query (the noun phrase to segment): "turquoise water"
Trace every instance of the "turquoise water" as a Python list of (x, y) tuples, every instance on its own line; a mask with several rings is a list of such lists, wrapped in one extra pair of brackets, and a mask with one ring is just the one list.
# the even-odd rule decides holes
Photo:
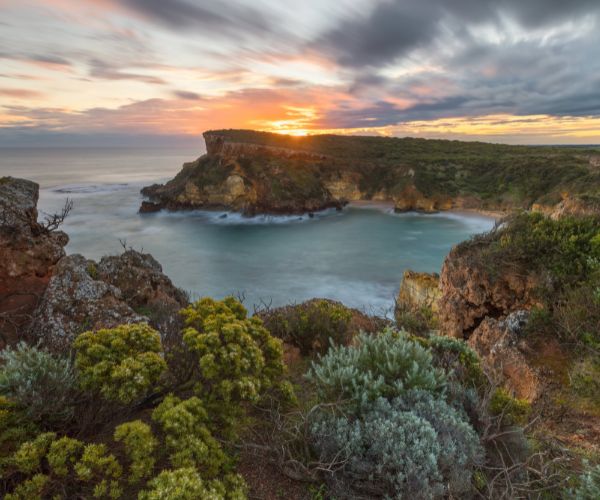
[(394, 214), (386, 207), (349, 207), (340, 212), (328, 211), (310, 217), (267, 217), (243, 218), (239, 214), (201, 211), (180, 213), (137, 214), (140, 201), (139, 189), (144, 185), (169, 179), (179, 170), (182, 163), (198, 156), (201, 151), (143, 150), (51, 149), (25, 151), (0, 149), (0, 174), (26, 177), (42, 185), (39, 208), (49, 212), (59, 209), (67, 196), (74, 200), (74, 209), (63, 228), (72, 238), (67, 248), (69, 253), (81, 253), (87, 257), (97, 259), (104, 255), (118, 253), (121, 248), (120, 240), (137, 249), (152, 253), (175, 283), (196, 297), (206, 295), (221, 297), (231, 293), (243, 295), (249, 308), (261, 301), (278, 305), (300, 301), (313, 297), (329, 297), (369, 311), (384, 313), (391, 308), (404, 270), (439, 271), (444, 258), (452, 246), (476, 233), (489, 230), (494, 220), (484, 217), (446, 213), (433, 215)]

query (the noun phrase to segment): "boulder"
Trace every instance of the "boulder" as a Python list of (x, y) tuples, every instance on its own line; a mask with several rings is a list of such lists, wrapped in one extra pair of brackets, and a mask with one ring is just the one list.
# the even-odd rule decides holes
[(146, 317), (136, 313), (123, 299), (122, 292), (115, 286), (98, 279), (95, 262), (76, 254), (61, 258), (49, 282), (33, 320), (31, 327), (31, 336), (39, 339), (45, 346), (57, 352), (69, 349), (75, 337), (84, 331), (115, 327), (121, 324), (147, 321)]
[(50, 231), (37, 222), (38, 215), (37, 206), (39, 194), (39, 185), (31, 181), (9, 177), (2, 177), (0, 183), (0, 344), (10, 343), (18, 340), (26, 329), (32, 314), (46, 288), (56, 264), (65, 254), (64, 247), (68, 242), (68, 236), (60, 231)]
[(71, 255), (60, 260), (37, 310), (31, 328), (31, 335), (37, 337), (54, 350), (67, 350), (75, 337), (84, 331), (115, 327), (121, 324), (145, 321), (160, 329), (171, 323), (177, 312), (188, 303), (186, 294), (174, 286), (169, 278), (163, 274), (161, 265), (149, 254), (144, 254), (131, 249), (120, 255), (103, 257), (98, 264), (79, 255)]
[(107, 256), (102, 258), (96, 267), (98, 279), (103, 281), (120, 289), (123, 300), (131, 307), (136, 310), (143, 309), (152, 309), (158, 307), (169, 307), (175, 309), (180, 309), (188, 304), (187, 296), (183, 291), (173, 285), (172, 281), (163, 273), (162, 267), (151, 254), (146, 254), (130, 249), (117, 256)]

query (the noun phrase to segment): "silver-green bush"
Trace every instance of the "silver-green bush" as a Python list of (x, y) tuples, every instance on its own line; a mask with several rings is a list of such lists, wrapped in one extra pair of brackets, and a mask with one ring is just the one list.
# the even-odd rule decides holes
[(446, 496), (461, 496), (470, 491), (472, 470), (481, 460), (483, 453), (479, 438), (461, 405), (464, 397), (453, 400), (456, 392), (446, 390), (449, 380), (447, 372), (437, 366), (427, 346), (403, 333), (387, 330), (378, 335), (360, 335), (357, 344), (349, 347), (334, 347), (311, 368), (309, 378), (316, 385), (322, 409), (315, 412), (310, 429), (313, 447), (321, 463), (334, 470), (335, 487), (341, 495), (398, 498), (428, 499)]
[(9, 347), (0, 352), (0, 393), (18, 405), (32, 421), (46, 425), (53, 424), (60, 424), (68, 421), (73, 415), (73, 396), (76, 391), (76, 379), (71, 360), (66, 357), (55, 356), (35, 346), (30, 346), (21, 341), (15, 348)]
[(347, 400), (357, 407), (368, 406), (379, 397), (392, 398), (400, 396), (410, 389), (418, 388), (434, 392), (442, 393), (446, 382), (444, 372), (434, 366), (432, 354), (416, 341), (411, 340), (406, 333), (387, 329), (378, 335), (361, 334), (357, 336), (355, 344), (351, 346), (332, 346), (326, 354), (313, 364), (307, 376), (316, 386), (321, 401)]

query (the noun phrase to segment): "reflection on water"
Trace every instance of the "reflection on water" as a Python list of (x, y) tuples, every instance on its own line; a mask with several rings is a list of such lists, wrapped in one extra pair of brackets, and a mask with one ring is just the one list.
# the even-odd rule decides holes
[(120, 240), (126, 240), (127, 245), (152, 253), (177, 285), (192, 292), (194, 296), (208, 295), (219, 297), (233, 293), (244, 293), (249, 307), (263, 300), (278, 305), (318, 296), (338, 299), (351, 306), (380, 311), (391, 308), (404, 269), (439, 271), (444, 257), (453, 245), (475, 233), (489, 230), (494, 222), (489, 218), (451, 214), (425, 215), (392, 213), (387, 209), (375, 207), (348, 208), (340, 212), (331, 209), (313, 216), (261, 216), (247, 218), (235, 213), (198, 211), (173, 213), (137, 214), (140, 201), (139, 189), (148, 183), (159, 182), (174, 175), (182, 163), (196, 157), (198, 152), (165, 150), (149, 151), (127, 150), (46, 150), (3, 151), (0, 161), (0, 174), (29, 178), (41, 184), (40, 209), (49, 212), (59, 209), (67, 196), (74, 200), (75, 208), (64, 226), (71, 239), (67, 251), (96, 259), (106, 254), (120, 252)]

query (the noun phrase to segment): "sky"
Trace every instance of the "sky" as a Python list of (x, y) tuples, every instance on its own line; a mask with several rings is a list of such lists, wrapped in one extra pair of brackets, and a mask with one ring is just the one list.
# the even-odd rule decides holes
[(600, 144), (600, 0), (83, 0), (0, 0), (0, 146), (192, 146), (201, 142), (201, 133), (207, 129), (248, 128), (295, 134), (331, 133), (442, 138), (523, 144)]

